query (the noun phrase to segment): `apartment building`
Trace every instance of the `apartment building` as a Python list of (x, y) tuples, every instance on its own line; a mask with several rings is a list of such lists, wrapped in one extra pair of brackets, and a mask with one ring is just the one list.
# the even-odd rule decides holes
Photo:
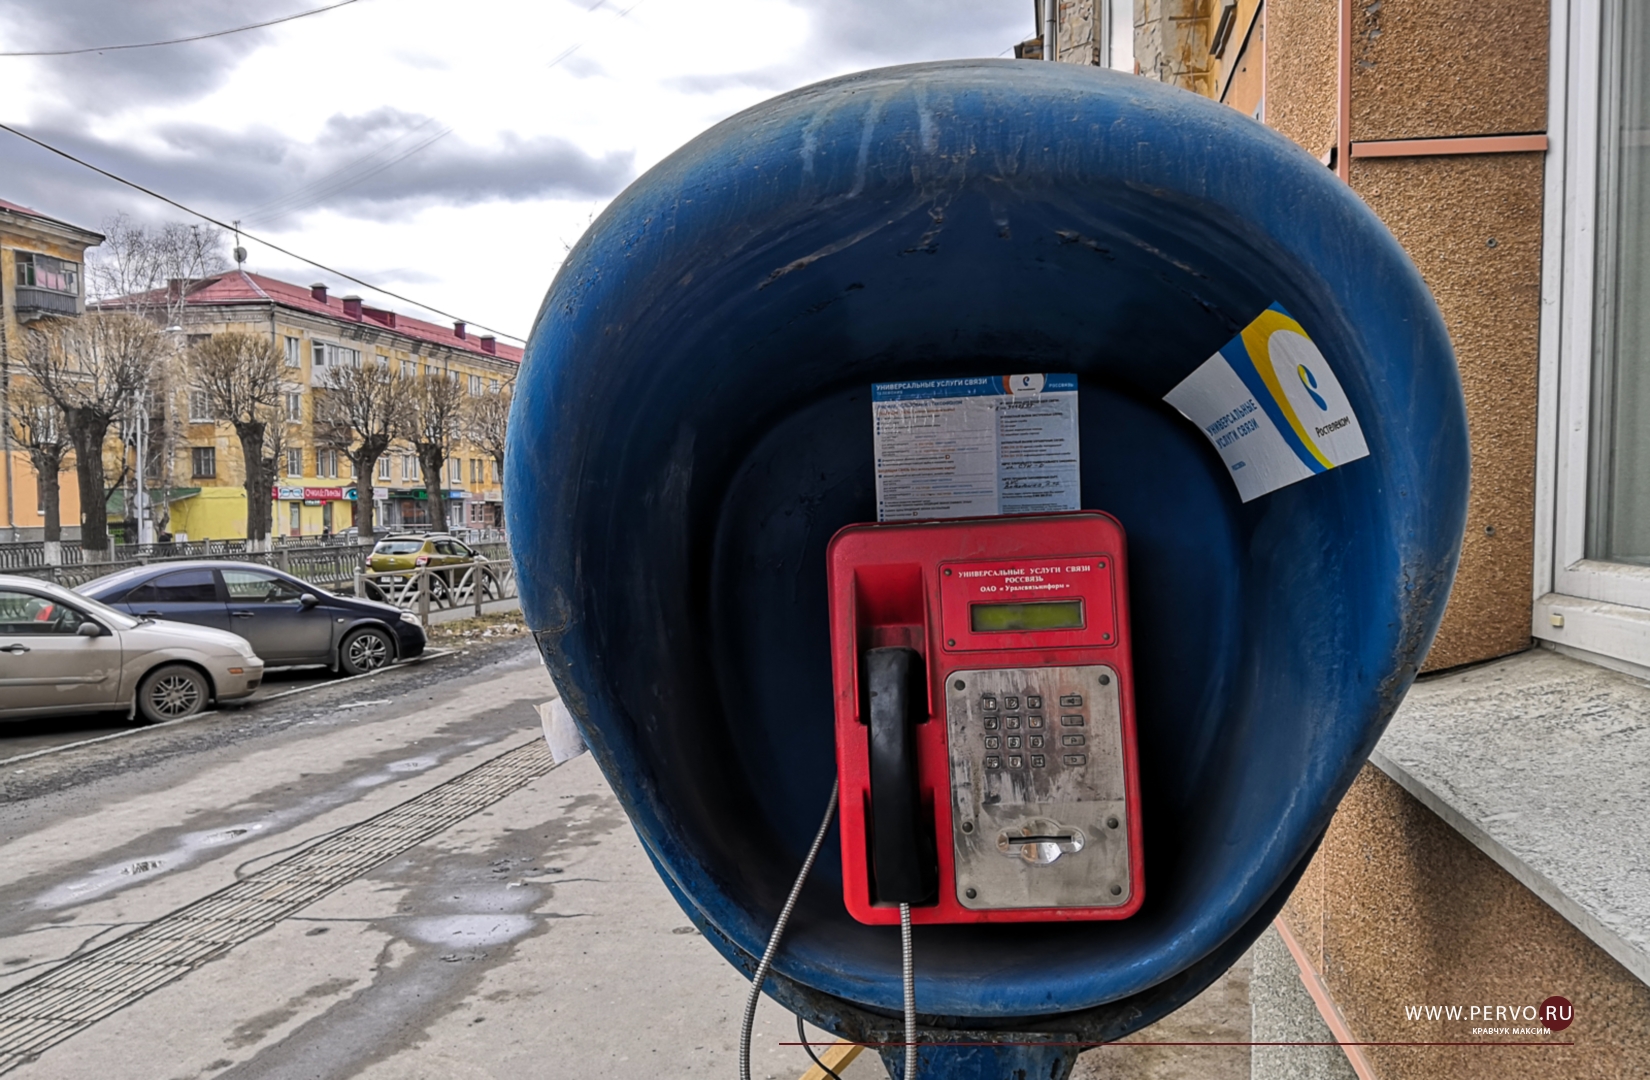
[[(339, 533), (355, 524), (355, 507), (360, 498), (374, 498), (377, 529), (428, 525), (431, 519), (424, 477), (410, 449), (397, 446), (380, 459), (375, 477), (355, 477), (350, 460), (318, 435), (314, 392), (336, 367), (384, 364), (407, 375), (440, 372), (459, 382), (471, 396), (500, 393), (515, 377), (522, 351), (471, 331), (462, 323), (439, 325), (368, 305), (355, 295), (334, 296), (325, 284), (302, 286), (239, 269), (216, 276), (172, 284), (182, 298), (184, 345), (230, 330), (267, 335), (281, 350), (288, 374), (282, 390), (283, 454), (274, 490), (273, 528), (276, 535), (298, 537)], [(245, 536), (244, 466), (233, 429), (213, 416), (205, 394), (189, 390), (184, 430), (175, 476), (199, 492), (171, 503), (171, 531), (178, 539), (219, 539)], [(449, 526), (498, 527), (502, 520), (502, 480), (492, 459), (476, 447), (458, 444), (441, 477)]]
[[(13, 433), (11, 399), (21, 373), (25, 326), (39, 318), (79, 316), (85, 309), (85, 250), (102, 242), (103, 235), (0, 199), (0, 497), (0, 541), (31, 541), (43, 538), (44, 502), (28, 453), (17, 445)], [(61, 476), (59, 518), (69, 538), (77, 538), (80, 521), (78, 493), (72, 472)]]

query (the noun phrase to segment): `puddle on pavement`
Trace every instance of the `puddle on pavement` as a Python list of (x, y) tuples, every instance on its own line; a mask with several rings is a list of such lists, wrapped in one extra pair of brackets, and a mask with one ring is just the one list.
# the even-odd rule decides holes
[(256, 836), (292, 827), (358, 799), (361, 790), (408, 778), (434, 768), (449, 759), (496, 740), (472, 739), (454, 744), (444, 750), (398, 759), (321, 793), (305, 797), (287, 808), (268, 812), (258, 820), (185, 833), (167, 850), (109, 864), (49, 889), (34, 901), (35, 908), (55, 909), (86, 902), (145, 880), (152, 880), (158, 873), (182, 869), (225, 847), (246, 842)]

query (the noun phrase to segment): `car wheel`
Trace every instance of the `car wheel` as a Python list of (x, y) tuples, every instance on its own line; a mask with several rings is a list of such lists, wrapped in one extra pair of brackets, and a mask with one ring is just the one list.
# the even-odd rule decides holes
[(210, 688), (206, 677), (196, 669), (183, 664), (173, 664), (160, 667), (149, 673), (140, 683), (137, 695), (137, 705), (139, 714), (145, 723), (158, 723), (192, 716), (202, 711), (210, 701)]
[(368, 627), (350, 631), (340, 645), (340, 668), (348, 675), (358, 675), (381, 669), (390, 663), (394, 655), (393, 644), (388, 634), (380, 629)]

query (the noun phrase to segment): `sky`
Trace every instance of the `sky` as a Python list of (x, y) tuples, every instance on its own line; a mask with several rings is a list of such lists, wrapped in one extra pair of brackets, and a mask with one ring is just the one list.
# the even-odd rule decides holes
[[(0, 117), (5, 123), (306, 257), (507, 335), (524, 336), (564, 254), (610, 199), (670, 152), (720, 120), (776, 94), (855, 70), (923, 60), (1011, 55), (1012, 44), (1032, 35), (1032, 0), (351, 0), (340, 7), (271, 27), (170, 46), (55, 57), (0, 56)], [(204, 34), (322, 7), (338, 0), (0, 0), (0, 52), (76, 49)], [(0, 197), (94, 230), (116, 212), (144, 222), (187, 221), (186, 215), (0, 131)], [(247, 269), (304, 284), (317, 280), (411, 315), (419, 309), (349, 283), (246, 239)]]

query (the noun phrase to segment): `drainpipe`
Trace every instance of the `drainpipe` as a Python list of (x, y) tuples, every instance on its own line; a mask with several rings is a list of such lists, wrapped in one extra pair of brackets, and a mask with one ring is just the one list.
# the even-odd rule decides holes
[[(5, 316), (4, 292), (5, 288), (5, 273), (0, 272), (0, 456), (4, 456), (4, 474), (6, 490), (6, 516), (12, 542), (18, 540), (14, 512), (12, 445), (9, 405), (9, 322)], [(0, 254), (0, 271), (5, 270), (3, 254)]]
[(1042, 0), (1042, 19), (1043, 59), (1049, 61), (1058, 61), (1058, 0)]

